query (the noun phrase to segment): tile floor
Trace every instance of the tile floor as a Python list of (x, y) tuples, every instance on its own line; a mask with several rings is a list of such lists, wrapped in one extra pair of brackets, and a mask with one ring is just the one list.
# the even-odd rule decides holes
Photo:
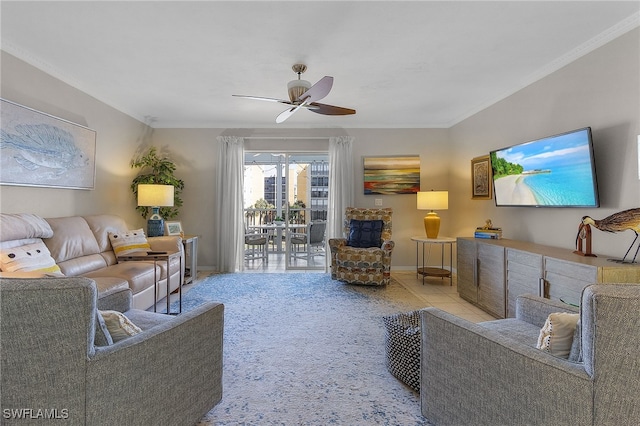
[[(453, 280), (453, 286), (448, 279), (428, 277), (424, 280), (416, 275), (415, 271), (402, 270), (400, 271), (392, 271), (392, 276), (402, 285), (417, 297), (424, 301), (424, 307), (433, 306), (473, 322), (487, 321), (495, 318), (485, 312), (462, 299), (458, 295), (455, 274)], [(302, 270), (285, 270), (284, 255), (270, 254), (268, 263), (260, 259), (246, 262), (244, 273), (277, 273), (326, 272), (322, 269), (312, 271)]]
[(475, 322), (494, 320), (495, 318), (489, 314), (460, 298), (457, 292), (456, 279), (454, 274), (452, 286), (448, 278), (442, 278), (426, 277), (423, 285), (423, 280), (421, 276), (417, 277), (415, 271), (392, 271), (392, 275), (399, 283), (416, 296), (425, 302), (425, 307), (432, 306), (443, 310), (470, 321)]
[(264, 259), (245, 260), (244, 267), (244, 272), (249, 273), (261, 273), (304, 272), (325, 272), (324, 268), (325, 260), (324, 255), (313, 256), (311, 260), (311, 266), (313, 270), (302, 269), (308, 265), (307, 259), (292, 259), (291, 266), (298, 269), (290, 269), (285, 271), (286, 261), (286, 255), (282, 253), (271, 253), (270, 251), (268, 262), (265, 262)]

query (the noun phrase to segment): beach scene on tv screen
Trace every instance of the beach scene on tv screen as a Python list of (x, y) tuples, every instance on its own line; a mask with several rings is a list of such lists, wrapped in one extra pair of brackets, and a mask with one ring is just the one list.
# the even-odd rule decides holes
[(491, 160), (494, 176), (495, 201), (497, 205), (528, 206), (596, 206), (596, 198), (588, 129), (577, 132), (556, 136), (503, 149), (491, 153)]

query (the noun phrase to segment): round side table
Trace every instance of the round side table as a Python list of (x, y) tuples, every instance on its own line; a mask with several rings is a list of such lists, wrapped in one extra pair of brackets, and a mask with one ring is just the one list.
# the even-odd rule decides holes
[[(422, 275), (423, 284), (426, 276), (430, 276), (444, 278), (449, 278), (451, 287), (453, 282), (452, 267), (452, 258), (453, 246), (456, 242), (456, 238), (446, 237), (431, 238), (420, 236), (415, 236), (410, 239), (416, 242), (416, 264), (417, 276)], [(429, 244), (429, 250), (432, 244), (437, 244), (441, 246), (441, 267), (432, 267), (426, 266), (425, 257), (425, 246)], [(449, 246), (449, 269), (445, 269), (445, 247)], [(421, 263), (419, 254), (421, 245), (422, 249), (422, 258)], [(428, 262), (428, 254), (426, 260)]]

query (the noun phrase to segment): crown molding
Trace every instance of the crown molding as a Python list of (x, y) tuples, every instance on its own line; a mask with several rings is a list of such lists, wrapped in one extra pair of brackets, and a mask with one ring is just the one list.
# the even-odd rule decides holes
[(640, 12), (636, 12), (630, 16), (611, 27), (546, 65), (526, 77), (518, 84), (510, 89), (505, 91), (500, 95), (477, 106), (473, 109), (449, 123), (447, 127), (451, 127), (508, 97), (551, 74), (582, 57), (607, 44), (615, 39), (640, 26)]
[(29, 52), (19, 47), (4, 38), (0, 45), (1, 50), (25, 62), (43, 72), (55, 78), (88, 95), (126, 115), (144, 123), (148, 122), (148, 117), (141, 117), (125, 108), (120, 106), (108, 97), (96, 92), (91, 88), (82, 83), (82, 81), (68, 74), (35, 56)]

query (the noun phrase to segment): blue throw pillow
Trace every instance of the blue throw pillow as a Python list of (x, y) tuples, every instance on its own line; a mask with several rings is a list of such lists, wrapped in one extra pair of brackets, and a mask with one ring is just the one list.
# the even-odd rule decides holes
[(352, 219), (350, 222), (350, 229), (347, 241), (347, 246), (362, 248), (380, 247), (382, 243), (381, 237), (383, 225), (383, 220), (358, 220)]

